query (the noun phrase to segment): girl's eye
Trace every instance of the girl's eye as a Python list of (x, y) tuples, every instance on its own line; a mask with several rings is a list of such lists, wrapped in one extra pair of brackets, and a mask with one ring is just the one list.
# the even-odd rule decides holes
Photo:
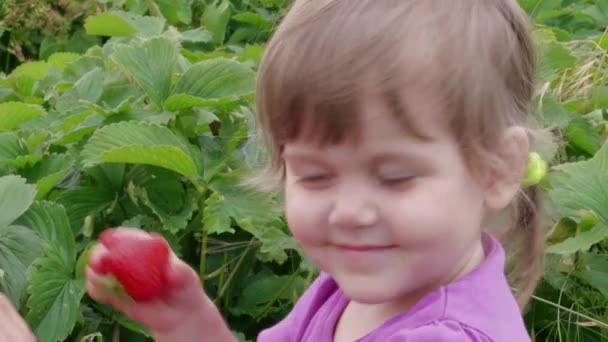
[(410, 176), (400, 176), (398, 177), (380, 177), (380, 180), (382, 184), (387, 185), (399, 185), (404, 184), (408, 182), (414, 178)]
[(300, 182), (311, 183), (319, 182), (328, 180), (330, 177), (329, 175), (321, 174), (317, 175), (313, 175), (302, 177), (300, 178)]

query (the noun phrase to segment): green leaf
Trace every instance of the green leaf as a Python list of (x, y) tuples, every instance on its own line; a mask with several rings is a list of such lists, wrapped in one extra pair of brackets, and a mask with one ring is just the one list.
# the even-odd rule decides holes
[(558, 254), (571, 254), (580, 251), (587, 251), (592, 246), (598, 243), (607, 237), (608, 237), (608, 225), (603, 224), (599, 224), (589, 230), (584, 232), (580, 232), (574, 236), (563, 241), (547, 247), (547, 253)]
[(271, 275), (269, 276), (261, 277), (249, 284), (245, 289), (239, 301), (238, 306), (242, 307), (246, 311), (255, 311), (257, 305), (263, 304), (271, 300), (290, 279), (290, 276), (283, 276)]
[(210, 186), (215, 192), (209, 197), (205, 203), (206, 207), (204, 212), (203, 223), (207, 232), (217, 234), (225, 232), (234, 232), (230, 224), (232, 218), (237, 222), (245, 221), (254, 226), (260, 226), (267, 225), (279, 216), (278, 206), (269, 195), (260, 193), (253, 190), (238, 186), (238, 180), (235, 174), (229, 174), (215, 179)]
[(257, 254), (258, 259), (265, 262), (274, 262), (281, 264), (288, 260), (288, 255), (286, 254), (286, 250), (291, 249), (296, 249), (297, 247), (296, 243), (292, 236), (288, 235), (284, 230), (280, 229), (280, 225), (284, 226), (283, 222), (277, 218), (271, 223), (254, 225), (251, 219), (247, 218), (238, 221), (239, 226), (244, 230), (248, 232), (258, 239), (262, 244), (262, 245)]
[(593, 241), (598, 241), (600, 235), (608, 236), (608, 232), (606, 228), (608, 224), (608, 191), (606, 187), (608, 183), (608, 143), (605, 143), (592, 159), (580, 162), (563, 164), (553, 167), (557, 171), (550, 178), (552, 188), (548, 193), (549, 197), (554, 204), (559, 213), (575, 220), (580, 216), (581, 210), (590, 210), (598, 214), (600, 224), (587, 232), (579, 233), (580, 237), (572, 241), (567, 240), (562, 243), (568, 243), (568, 250), (572, 249), (573, 243), (582, 250), (587, 248), (589, 243)]
[(564, 135), (567, 139), (568, 144), (582, 151), (588, 155), (593, 156), (601, 146), (601, 137), (591, 123), (587, 120), (578, 116), (577, 118), (573, 119), (563, 132)]
[(171, 87), (171, 79), (177, 60), (179, 54), (177, 45), (172, 41), (164, 37), (158, 37), (146, 41), (140, 46), (122, 45), (117, 48), (113, 56), (116, 62), (124, 66), (129, 73), (131, 73), (140, 86), (161, 109), (163, 101), (169, 96)]
[(258, 45), (247, 45), (240, 54), (239, 56), (239, 60), (244, 62), (247, 61), (253, 61), (255, 64), (259, 64), (264, 54), (265, 50), (264, 46)]
[(8, 160), (12, 160), (23, 154), (27, 152), (22, 145), (20, 141), (18, 136), (12, 133), (0, 133), (0, 162)]
[(558, 9), (562, 6), (562, 0), (528, 0), (523, 2), (522, 7), (529, 13), (533, 16), (536, 16), (544, 12), (550, 11)]
[(37, 118), (46, 114), (45, 110), (41, 106), (23, 103), (21, 102), (8, 102), (4, 103), (0, 103), (0, 131), (10, 131), (14, 130), (27, 121)]
[(67, 65), (66, 66), (63, 74), (64, 76), (64, 81), (73, 82), (77, 82), (83, 76), (91, 70), (97, 67), (104, 69), (104, 61), (100, 57), (86, 55), (81, 57), (77, 60)]
[(230, 214), (227, 210), (223, 210), (226, 208), (225, 199), (217, 193), (214, 193), (209, 196), (205, 202), (205, 208), (203, 220), (204, 229), (209, 234), (220, 234), (228, 232), (233, 234), (235, 231), (231, 226)]
[(86, 216), (98, 213), (112, 205), (116, 198), (116, 192), (110, 188), (106, 187), (83, 186), (68, 190), (62, 193), (56, 201), (63, 205), (67, 212), (73, 233), (76, 234), (81, 230)]
[(121, 36), (129, 36), (137, 33), (137, 29), (127, 20), (119, 15), (108, 13), (102, 13), (102, 14), (91, 16), (87, 18), (84, 26), (87, 34), (91, 35), (108, 36), (120, 37)]
[(568, 49), (561, 44), (556, 42), (552, 42), (543, 46), (542, 53), (542, 58), (540, 68), (540, 74), (542, 78), (548, 80), (552, 79), (557, 71), (564, 70), (574, 67), (577, 60)]
[(539, 14), (536, 18), (536, 22), (544, 22), (571, 14), (571, 10), (566, 8), (565, 9), (561, 9), (546, 11)]
[(34, 81), (39, 81), (45, 78), (50, 66), (47, 62), (41, 61), (34, 61), (21, 64), (13, 70), (10, 76), (14, 78), (23, 79), (28, 78)]
[(254, 26), (258, 29), (263, 30), (268, 30), (272, 28), (272, 24), (262, 16), (256, 13), (250, 12), (242, 12), (233, 16), (233, 19), (239, 22), (248, 24)]
[(131, 22), (137, 29), (142, 37), (149, 38), (160, 35), (163, 31), (165, 27), (166, 23), (165, 19), (161, 17), (139, 16), (135, 16), (131, 14), (129, 18)]
[(572, 118), (571, 116), (562, 104), (558, 103), (554, 98), (551, 93), (548, 92), (542, 95), (542, 101), (539, 101), (539, 109), (537, 116), (540, 120), (539, 121), (545, 126), (556, 126), (561, 128), (565, 128), (569, 123)]
[(42, 159), (43, 155), (21, 155), (23, 156), (19, 156), (16, 158), (11, 160), (7, 160), (6, 163), (14, 166), (18, 168), (22, 168), (28, 165), (32, 165), (38, 162)]
[(193, 148), (185, 139), (163, 126), (136, 122), (121, 122), (106, 126), (96, 131), (84, 148), (81, 154), (85, 167), (89, 167), (106, 162), (143, 164), (159, 166), (179, 173), (186, 176), (195, 176), (198, 172)]
[(36, 192), (35, 186), (30, 184), (26, 184), (26, 179), (13, 175), (7, 175), (9, 176), (0, 177), (0, 227), (7, 226), (13, 222), (25, 212), (32, 204), (34, 200)]
[(27, 281), (27, 269), (33, 261), (41, 255), (43, 246), (43, 242), (37, 234), (26, 227), (18, 226), (0, 226), (0, 269), (4, 271), (3, 282), (3, 290), (17, 309), (20, 309), (26, 293)]
[(213, 38), (210, 32), (203, 28), (198, 28), (190, 30), (189, 30), (182, 32), (182, 38), (184, 41), (197, 43), (201, 42), (206, 43), (211, 42)]
[(242, 295), (239, 297), (237, 305), (233, 308), (231, 308), (231, 312), (238, 314), (244, 314), (256, 318), (265, 313), (266, 304), (272, 301), (283, 300), (289, 300), (294, 297), (299, 295), (304, 287), (304, 279), (294, 274), (291, 275), (279, 276), (272, 274), (267, 275), (265, 274), (256, 277), (249, 282), (243, 291)]
[(45, 251), (45, 256), (34, 262), (31, 272), (30, 297), (27, 303), (30, 310), (26, 317), (39, 341), (64, 341), (72, 331), (80, 315), (80, 301), (84, 294), (84, 279), (73, 279), (74, 264), (66, 265), (55, 249), (51, 248)]
[(255, 88), (255, 74), (251, 68), (244, 64), (236, 61), (224, 58), (216, 58), (209, 60), (204, 60), (194, 65), (186, 71), (176, 86), (174, 93), (178, 94), (182, 93), (205, 99), (217, 99), (229, 97), (237, 97), (252, 94)]
[(74, 86), (75, 89), (80, 99), (88, 101), (92, 103), (96, 103), (99, 99), (103, 92), (104, 74), (102, 68), (97, 67), (92, 70), (83, 76)]
[(172, 95), (165, 101), (164, 106), (166, 110), (175, 112), (196, 107), (207, 107), (218, 108), (231, 103), (231, 100), (227, 99), (205, 99), (186, 94), (180, 94), (182, 93)]
[(76, 259), (76, 245), (65, 208), (60, 204), (53, 202), (44, 201), (42, 202), (35, 202), (26, 213), (17, 220), (16, 224), (28, 227), (34, 231), (51, 246), (55, 249), (64, 265), (68, 266), (74, 264)]
[(202, 24), (212, 33), (213, 39), (216, 44), (222, 44), (224, 40), (228, 23), (230, 19), (230, 0), (214, 0), (213, 3), (207, 5), (201, 19)]
[(36, 182), (37, 189), (38, 189), (36, 197), (39, 200), (45, 198), (46, 196), (52, 189), (69, 171), (73, 165), (73, 160), (68, 154), (51, 154), (43, 157), (41, 161), (33, 166), (25, 167), (22, 172), (22, 174), (28, 181), (32, 183)]
[(102, 164), (95, 168), (89, 169), (87, 173), (91, 175), (95, 179), (95, 183), (97, 186), (106, 188), (112, 190), (117, 193), (123, 190), (125, 182), (125, 174), (126, 164)]
[(0, 100), (2, 100), (6, 97), (14, 93), (13, 89), (8, 88), (0, 85)]
[[(185, 197), (185, 201), (182, 208), (179, 208), (174, 211), (167, 210), (167, 205), (159, 205), (152, 201), (148, 192), (144, 187), (140, 189), (136, 189), (134, 193), (141, 202), (149, 208), (161, 221), (163, 229), (168, 231), (174, 235), (185, 228), (192, 217), (193, 212), (198, 208), (196, 198), (197, 198), (196, 194), (191, 192)], [(179, 202), (184, 202), (182, 198), (171, 197), (171, 192), (176, 189), (166, 189), (169, 191), (165, 192), (166, 201), (173, 199)], [(157, 191), (162, 190), (157, 187), (151, 187), (150, 190), (152, 195)], [(176, 185), (181, 187), (181, 183)]]
[(584, 269), (579, 275), (591, 285), (603, 293), (608, 298), (608, 256), (601, 254), (587, 253), (583, 255), (584, 265)]
[(191, 8), (192, 4), (192, 0), (155, 0), (164, 17), (168, 20), (169, 23), (174, 24), (182, 23), (187, 25), (191, 23), (192, 19), (192, 10)]
[(80, 57), (80, 55), (75, 53), (69, 52), (59, 52), (51, 55), (48, 59), (48, 63), (57, 67), (61, 72), (65, 69), (67, 65), (78, 60)]

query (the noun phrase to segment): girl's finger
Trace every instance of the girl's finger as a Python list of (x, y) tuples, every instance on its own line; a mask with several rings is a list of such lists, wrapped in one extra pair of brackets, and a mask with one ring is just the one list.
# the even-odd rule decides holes
[(0, 293), (0, 317), (3, 317), (0, 320), (0, 341), (29, 342), (37, 341), (26, 322), (21, 317), (12, 304), (4, 295)]
[(130, 318), (145, 324), (149, 323), (151, 317), (160, 316), (167, 311), (167, 303), (160, 301), (153, 301), (145, 303), (138, 303), (129, 297), (121, 298), (116, 298), (115, 294), (109, 292), (102, 281), (102, 277), (89, 267), (85, 267), (86, 279), (86, 290), (90, 297), (95, 301), (109, 305), (122, 312)]
[(100, 243), (99, 243), (94, 246), (89, 255), (87, 263), (88, 265), (89, 266), (95, 269), (99, 267), (99, 264), (103, 256), (109, 253), (109, 252), (105, 246), (104, 246)]

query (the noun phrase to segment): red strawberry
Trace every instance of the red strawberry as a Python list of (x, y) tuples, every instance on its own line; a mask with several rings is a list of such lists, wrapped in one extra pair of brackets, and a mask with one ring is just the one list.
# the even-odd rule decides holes
[[(97, 273), (111, 275), (117, 280), (130, 297), (139, 302), (153, 300), (163, 297), (167, 291), (170, 248), (166, 240), (156, 233), (151, 234), (130, 232), (123, 228), (117, 229), (113, 228), (106, 230), (99, 236), (99, 240), (108, 251), (94, 267)], [(108, 280), (108, 286), (112, 286), (112, 280)]]

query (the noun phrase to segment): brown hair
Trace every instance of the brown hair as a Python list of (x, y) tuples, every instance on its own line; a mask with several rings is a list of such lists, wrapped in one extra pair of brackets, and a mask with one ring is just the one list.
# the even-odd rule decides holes
[[(445, 105), (441, 113), (443, 122), (457, 139), (472, 170), (488, 163), (500, 163), (493, 153), (501, 132), (512, 124), (532, 126), (529, 107), (534, 88), (535, 58), (528, 19), (515, 0), (296, 0), (270, 41), (258, 71), (257, 106), (258, 121), (269, 152), (268, 167), (259, 179), (271, 181), (271, 190), (280, 190), (284, 177), (281, 149), (286, 142), (304, 134), (304, 124), (312, 124), (312, 130), (322, 144), (339, 142), (358, 130), (358, 100), (370, 89), (387, 101), (403, 126), (424, 139), (424, 131), (414, 114), (408, 110), (403, 94), (412, 87), (430, 89)], [(513, 202), (510, 228), (500, 237), (514, 262), (510, 276), (522, 310), (532, 294), (541, 275), (544, 240), (540, 194), (534, 186), (521, 191)]]

